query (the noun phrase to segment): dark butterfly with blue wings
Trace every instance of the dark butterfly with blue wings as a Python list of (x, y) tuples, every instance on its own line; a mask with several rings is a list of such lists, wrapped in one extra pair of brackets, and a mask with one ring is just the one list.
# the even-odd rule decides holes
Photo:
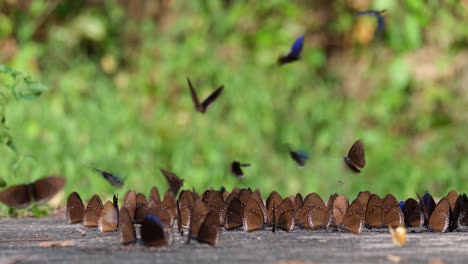
[(381, 11), (371, 10), (369, 10), (356, 13), (355, 16), (363, 16), (367, 15), (376, 17), (377, 21), (377, 28), (376, 33), (384, 31), (383, 30), (385, 25), (384, 18), (382, 15), (387, 11), (385, 9)]
[(214, 92), (207, 97), (204, 101), (200, 103), (198, 96), (189, 78), (187, 76), (187, 80), (190, 90), (192, 99), (195, 106), (196, 111), (203, 113), (205, 113), (210, 105), (217, 99), (223, 90), (224, 86), (224, 85), (219, 86)]
[(284, 64), (293, 62), (297, 60), (299, 60), (303, 45), (304, 39), (304, 34), (297, 39), (296, 40), (291, 47), (290, 52), (285, 55), (280, 56), (277, 61), (279, 65), (283, 65)]
[(246, 164), (241, 163), (238, 161), (233, 161), (231, 164), (231, 173), (235, 176), (240, 179), (244, 178), (244, 176), (245, 176), (243, 172), (242, 167), (247, 167), (251, 165), (249, 164), (244, 163)]
[(126, 178), (119, 176), (103, 170), (93, 167), (92, 168), (92, 169), (102, 175), (109, 183), (115, 187), (120, 188), (122, 187), (126, 179)]
[(304, 167), (306, 164), (308, 160), (309, 156), (307, 152), (303, 151), (294, 151), (290, 149), (289, 152), (292, 159), (297, 163), (299, 167)]

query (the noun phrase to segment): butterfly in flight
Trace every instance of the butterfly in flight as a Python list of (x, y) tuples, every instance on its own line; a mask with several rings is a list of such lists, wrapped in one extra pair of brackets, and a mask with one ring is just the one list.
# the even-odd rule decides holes
[(109, 183), (115, 187), (120, 188), (122, 187), (124, 183), (126, 178), (124, 178), (106, 171), (96, 168), (92, 167), (92, 169), (103, 176)]
[(49, 177), (42, 178), (32, 183), (21, 184), (12, 186), (1, 191), (0, 194), (0, 202), (1, 202), (10, 207), (20, 209), (28, 207), (32, 202), (36, 202), (38, 204), (44, 204), (54, 197), (58, 192), (62, 190), (64, 186), (66, 181), (64, 177), (60, 176), (51, 176)]
[(293, 61), (299, 60), (303, 45), (304, 39), (304, 34), (297, 39), (296, 40), (291, 47), (290, 51), (286, 54), (279, 57), (277, 61), (279, 65), (282, 65), (288, 63), (295, 62)]
[(364, 145), (361, 140), (357, 140), (352, 146), (349, 151), (347, 156), (343, 158), (345, 162), (351, 170), (357, 173), (361, 172), (361, 168), (362, 170), (366, 164), (365, 157)]
[(238, 161), (233, 161), (231, 164), (231, 173), (239, 179), (241, 179), (245, 176), (242, 170), (242, 167), (247, 167), (251, 164), (241, 163)]
[(290, 148), (289, 149), (289, 153), (291, 157), (298, 165), (301, 168), (305, 166), (309, 157), (308, 153), (304, 151), (295, 151)]
[(377, 28), (376, 33), (382, 32), (384, 28), (385, 24), (383, 15), (386, 11), (385, 9), (381, 11), (371, 10), (369, 10), (356, 13), (355, 16), (363, 16), (367, 15), (376, 17), (377, 21)]
[(223, 90), (224, 89), (224, 85), (219, 86), (214, 92), (207, 97), (204, 101), (200, 103), (198, 96), (189, 78), (187, 76), (187, 80), (190, 90), (192, 99), (195, 106), (195, 110), (202, 113), (205, 113), (210, 105), (217, 99)]
[(182, 186), (183, 186), (184, 180), (179, 178), (176, 174), (170, 171), (164, 169), (160, 169), (161, 172), (165, 177), (168, 183), (169, 187), (169, 191), (173, 193), (173, 194), (175, 197)]

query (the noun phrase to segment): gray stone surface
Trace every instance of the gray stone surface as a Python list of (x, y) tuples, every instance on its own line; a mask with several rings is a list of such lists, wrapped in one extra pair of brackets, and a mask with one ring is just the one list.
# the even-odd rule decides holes
[[(141, 245), (120, 246), (118, 232), (107, 234), (100, 234), (96, 228), (85, 229), (81, 224), (67, 225), (64, 218), (44, 218), (42, 219), (0, 219), (0, 263), (287, 263), (293, 260), (298, 261), (293, 263), (441, 263), (468, 263), (468, 233), (457, 232), (441, 234), (427, 232), (409, 233), (407, 246), (398, 247), (392, 244), (390, 235), (386, 230), (374, 231), (366, 231), (359, 236), (340, 232), (296, 230), (292, 233), (263, 231), (250, 233), (239, 231), (223, 231), (219, 243), (215, 248), (192, 241), (189, 245), (185, 244), (186, 237), (176, 236), (173, 246), (158, 249), (145, 247)], [(75, 245), (67, 247), (40, 247), (41, 240), (73, 240)], [(87, 232), (83, 237), (82, 231)]]

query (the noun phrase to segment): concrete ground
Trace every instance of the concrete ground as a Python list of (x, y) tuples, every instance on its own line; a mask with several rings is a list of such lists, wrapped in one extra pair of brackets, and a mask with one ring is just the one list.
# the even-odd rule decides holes
[[(0, 263), (277, 263), (281, 264), (308, 263), (468, 263), (468, 233), (457, 232), (441, 234), (428, 232), (408, 233), (408, 243), (403, 247), (397, 247), (392, 243), (390, 234), (384, 229), (377, 231), (366, 231), (359, 236), (346, 233), (322, 231), (309, 231), (296, 229), (293, 233), (263, 231), (248, 233), (241, 231), (223, 231), (218, 244), (215, 248), (192, 241), (189, 245), (185, 244), (186, 237), (176, 236), (173, 246), (162, 248), (148, 248), (141, 245), (122, 246), (119, 242), (119, 233), (101, 234), (94, 228), (86, 229), (81, 224), (71, 225), (66, 224), (65, 218), (44, 218), (42, 219), (0, 219)], [(68, 241), (61, 247), (48, 247), (42, 243), (50, 241)]]

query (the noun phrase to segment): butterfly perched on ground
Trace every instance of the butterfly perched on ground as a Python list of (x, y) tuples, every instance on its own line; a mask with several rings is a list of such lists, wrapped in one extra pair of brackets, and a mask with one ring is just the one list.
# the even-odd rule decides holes
[(172, 228), (168, 228), (164, 226), (163, 222), (156, 216), (151, 214), (147, 214), (143, 220), (141, 224), (141, 240), (143, 241), (144, 245), (152, 247), (157, 247), (171, 245), (173, 241), (173, 237)]
[(66, 212), (67, 220), (69, 224), (79, 223), (82, 222), (84, 214), (84, 209), (85, 211), (84, 205), (81, 199), (81, 198), (77, 192), (72, 192), (67, 199), (67, 208)]
[(30, 202), (35, 202), (39, 204), (45, 204), (60, 191), (63, 189), (65, 182), (65, 178), (61, 176), (52, 176), (40, 179), (32, 183), (26, 184), (21, 184), (12, 186), (0, 192), (0, 201), (10, 207), (17, 208), (19, 209), (28, 207), (32, 203)]
[(352, 146), (349, 151), (347, 156), (343, 158), (345, 162), (351, 170), (357, 173), (361, 172), (361, 168), (362, 170), (366, 164), (364, 146), (363, 142), (361, 140), (357, 140)]
[(233, 161), (230, 167), (231, 173), (239, 179), (241, 179), (245, 176), (243, 172), (242, 167), (247, 167), (252, 165), (245, 163), (241, 163), (238, 161)]
[(122, 177), (106, 171), (93, 167), (92, 168), (92, 169), (103, 176), (109, 183), (115, 187), (120, 188), (122, 187), (124, 183), (126, 178)]
[(294, 62), (294, 61), (299, 60), (303, 45), (304, 39), (304, 35), (302, 35), (294, 42), (289, 52), (285, 55), (280, 56), (277, 61), (279, 65), (283, 65), (284, 64)]
[(381, 11), (371, 10), (369, 10), (356, 13), (355, 16), (363, 16), (367, 15), (376, 17), (377, 21), (377, 28), (376, 33), (383, 31), (385, 24), (384, 18), (383, 15), (386, 11), (385, 9)]
[(182, 186), (183, 186), (184, 180), (179, 178), (176, 174), (170, 171), (162, 169), (160, 169), (161, 172), (165, 177), (169, 185), (169, 191), (173, 193), (173, 194), (175, 197)]
[(224, 85), (219, 86), (216, 90), (207, 97), (204, 101), (200, 103), (198, 96), (189, 78), (187, 76), (187, 80), (190, 90), (192, 99), (195, 106), (196, 111), (203, 113), (205, 113), (210, 105), (217, 99), (223, 90), (224, 89)]
[(118, 203), (118, 199), (116, 195), (114, 195), (113, 198), (113, 202), (109, 201), (106, 202), (102, 209), (100, 216), (98, 220), (98, 230), (103, 233), (116, 231), (118, 229), (119, 211)]

